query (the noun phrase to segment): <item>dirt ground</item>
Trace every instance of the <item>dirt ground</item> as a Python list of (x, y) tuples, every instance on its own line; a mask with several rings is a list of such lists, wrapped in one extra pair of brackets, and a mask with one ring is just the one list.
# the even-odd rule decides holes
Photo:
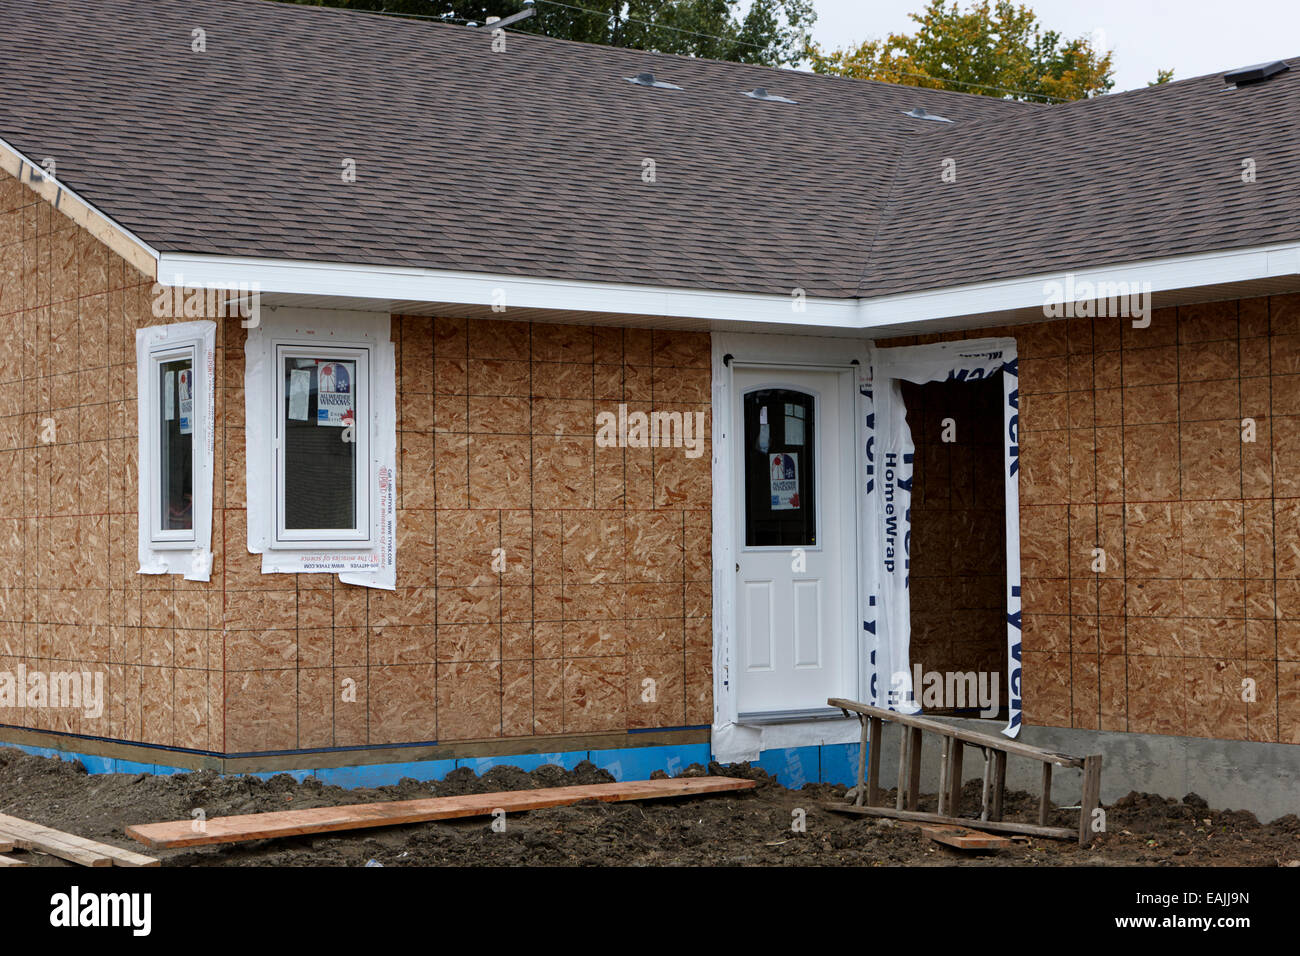
[[(683, 775), (724, 774), (757, 780), (755, 790), (676, 800), (611, 804), (593, 802), (512, 815), (503, 833), (493, 832), (487, 817), (287, 839), (151, 852), (167, 866), (363, 866), (372, 860), (385, 866), (472, 865), (801, 865), (862, 866), (1027, 865), (1300, 866), (1300, 818), (1290, 814), (1264, 826), (1248, 811), (1212, 811), (1194, 794), (1180, 800), (1135, 792), (1107, 807), (1107, 831), (1086, 851), (1072, 842), (1031, 839), (1000, 850), (976, 853), (948, 849), (923, 837), (916, 825), (831, 813), (822, 804), (844, 801), (845, 788), (814, 783), (792, 792), (755, 767), (691, 766)], [(123, 833), (128, 824), (190, 818), (197, 807), (208, 816), (613, 781), (609, 774), (586, 761), (571, 772), (552, 765), (529, 772), (498, 766), (481, 776), (462, 768), (438, 782), (402, 781), (396, 786), (351, 790), (281, 775), (268, 780), (203, 772), (169, 776), (108, 774), (88, 775), (79, 763), (32, 756), (11, 748), (0, 748), (0, 812), (135, 850), (145, 849)], [(1005, 818), (1032, 822), (1037, 800), (1026, 793), (1008, 793)], [(962, 812), (972, 816), (978, 807), (979, 782), (967, 783)], [(71, 865), (52, 857), (15, 851), (14, 855), (36, 865)], [(1078, 811), (1055, 811), (1053, 825), (1074, 826)], [(791, 832), (797, 809), (806, 813), (806, 833)]]

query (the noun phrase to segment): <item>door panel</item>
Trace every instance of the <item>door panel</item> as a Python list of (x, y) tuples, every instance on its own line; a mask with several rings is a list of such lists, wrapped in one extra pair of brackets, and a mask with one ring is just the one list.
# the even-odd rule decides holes
[(742, 716), (826, 708), (826, 699), (856, 690), (855, 620), (857, 515), (854, 494), (853, 382), (851, 374), (837, 370), (737, 368), (733, 372), (734, 385), (735, 537), (737, 560), (738, 711)]

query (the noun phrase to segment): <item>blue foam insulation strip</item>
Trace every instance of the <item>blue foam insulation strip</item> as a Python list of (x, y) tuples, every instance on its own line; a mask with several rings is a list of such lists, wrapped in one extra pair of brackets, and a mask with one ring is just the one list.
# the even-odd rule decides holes
[[(308, 778), (350, 789), (391, 785), (406, 777), (426, 782), (440, 780), (453, 770), (465, 766), (480, 775), (497, 766), (515, 767), (527, 772), (552, 763), (570, 770), (586, 759), (619, 780), (647, 780), (656, 769), (675, 776), (692, 764), (707, 765), (711, 756), (708, 743), (697, 744), (642, 747), (375, 764), (253, 773), (248, 775), (266, 779), (285, 773), (300, 782)], [(853, 784), (857, 777), (858, 743), (766, 750), (754, 765), (768, 772), (788, 789), (798, 789), (808, 783)], [(81, 762), (89, 773), (159, 774), (163, 776), (191, 771), (161, 763), (148, 763), (82, 754), (70, 751), (0, 742), (0, 746), (14, 747), (31, 755)]]

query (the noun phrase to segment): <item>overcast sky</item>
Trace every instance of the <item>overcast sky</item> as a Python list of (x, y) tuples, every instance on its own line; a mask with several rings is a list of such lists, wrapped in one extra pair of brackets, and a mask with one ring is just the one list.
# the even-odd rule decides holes
[[(1043, 25), (1068, 37), (1101, 33), (1104, 47), (1114, 51), (1115, 92), (1142, 87), (1155, 78), (1158, 68), (1173, 68), (1178, 80), (1260, 62), (1300, 55), (1300, 0), (1017, 0), (1034, 9)], [(915, 26), (906, 15), (923, 9), (927, 0), (814, 0), (819, 15), (813, 38), (824, 48), (850, 46), (894, 32), (913, 33)], [(962, 0), (962, 8), (970, 6), (969, 0)]]

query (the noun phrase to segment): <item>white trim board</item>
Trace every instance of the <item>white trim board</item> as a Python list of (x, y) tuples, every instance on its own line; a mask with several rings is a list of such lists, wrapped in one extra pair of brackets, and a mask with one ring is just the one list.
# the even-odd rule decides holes
[(157, 265), (160, 283), (238, 287), (242, 282), (268, 294), (332, 296), (355, 300), (455, 303), (491, 307), (495, 301), (507, 309), (500, 317), (508, 319), (511, 308), (684, 318), (814, 329), (858, 330), (875, 333), (924, 321), (1043, 308), (1047, 283), (1116, 282), (1150, 283), (1152, 293), (1300, 275), (1300, 242), (1100, 266), (865, 299), (807, 297), (798, 311), (794, 295), (756, 294), (474, 273), (395, 266), (379, 266), (162, 252)]

